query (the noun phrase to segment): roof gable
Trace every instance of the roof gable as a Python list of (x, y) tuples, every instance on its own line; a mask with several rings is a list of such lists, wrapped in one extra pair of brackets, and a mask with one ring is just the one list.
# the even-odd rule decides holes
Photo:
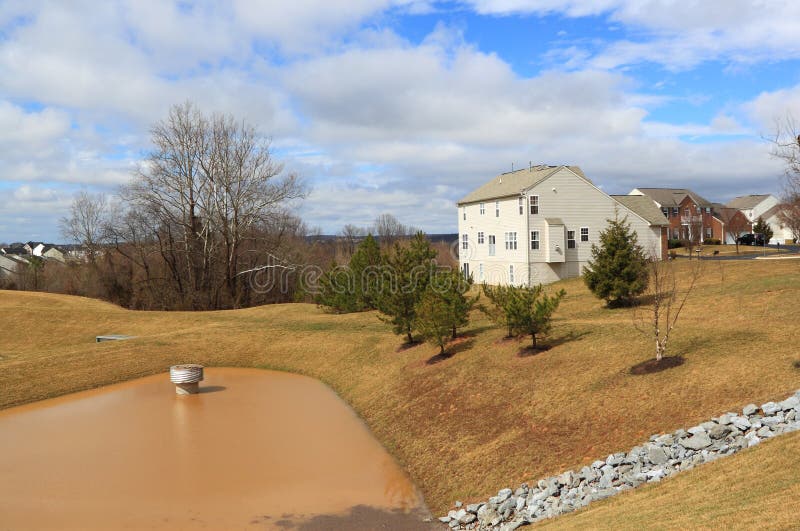
[(727, 207), (742, 209), (752, 209), (764, 201), (771, 197), (770, 194), (752, 194), (744, 196), (740, 196), (733, 199), (726, 204)]
[(649, 197), (654, 201), (658, 203), (663, 207), (678, 207), (686, 196), (689, 196), (693, 202), (702, 207), (711, 207), (711, 202), (689, 189), (681, 188), (635, 188), (641, 193)]
[(610, 197), (629, 210), (643, 219), (651, 225), (664, 226), (669, 225), (669, 223), (661, 210), (656, 205), (650, 197), (638, 195), (611, 195)]
[(498, 199), (520, 195), (524, 191), (540, 183), (563, 168), (568, 169), (581, 178), (591, 182), (578, 166), (554, 166), (540, 165), (501, 174), (489, 181), (458, 201), (458, 205)]

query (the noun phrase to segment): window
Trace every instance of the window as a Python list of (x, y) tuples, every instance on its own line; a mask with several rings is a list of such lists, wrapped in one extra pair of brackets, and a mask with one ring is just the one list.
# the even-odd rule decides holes
[(499, 217), (500, 215), (500, 206), (499, 201), (495, 201), (495, 213), (496, 217)]
[(467, 250), (469, 246), (468, 243), (468, 236), (467, 234), (463, 234), (462, 237), (462, 250)]
[(589, 228), (587, 227), (581, 227), (580, 230), (580, 241), (583, 242), (588, 242), (589, 240)]
[(662, 208), (662, 212), (664, 216), (668, 218), (669, 216), (669, 209), (667, 208)]
[(712, 236), (712, 228), (710, 227), (706, 227), (706, 238), (711, 238)]
[(680, 238), (679, 231), (677, 228), (675, 229), (673, 229), (673, 239), (678, 239)]
[(573, 230), (568, 230), (567, 233), (567, 248), (570, 249), (575, 249), (576, 247), (575, 235), (575, 231)]
[(711, 213), (711, 209), (710, 207), (706, 207), (706, 214), (710, 214)]
[(532, 195), (529, 197), (530, 207), (530, 214), (538, 214), (539, 210), (539, 196), (537, 195)]
[(539, 237), (539, 231), (532, 231), (531, 234), (531, 249), (533, 250), (537, 250), (540, 248)]
[(690, 215), (690, 210), (689, 208), (685, 208), (684, 213), (685, 217), (689, 217)]
[(677, 217), (679, 214), (679, 207), (673, 207), (672, 210), (673, 217)]
[(477, 243), (480, 244), (484, 244), (484, 232), (478, 232), (477, 235)]
[(513, 265), (509, 265), (509, 283), (513, 284), (515, 280), (514, 279), (514, 267)]
[(701, 214), (701, 209), (698, 205), (696, 208), (697, 214)]
[(484, 279), (484, 267), (483, 263), (479, 263), (479, 281), (483, 281)]
[(517, 250), (517, 232), (505, 232), (505, 250)]
[(485, 213), (485, 205), (484, 203), (480, 203), (479, 205), (479, 209), (480, 215), (484, 215)]
[(524, 214), (524, 199), (525, 198), (522, 197), (518, 198), (518, 202), (519, 214), (522, 215)]
[(493, 235), (488, 235), (488, 252), (489, 256), (495, 256), (495, 251), (496, 247), (495, 243), (495, 236)]
[(466, 212), (466, 208), (464, 205), (462, 208), (462, 214), (463, 220), (465, 220), (467, 219)]

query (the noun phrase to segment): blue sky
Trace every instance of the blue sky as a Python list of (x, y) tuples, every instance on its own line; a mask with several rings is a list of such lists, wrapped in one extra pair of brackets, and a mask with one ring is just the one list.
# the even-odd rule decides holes
[(769, 155), (768, 137), (777, 119), (800, 115), (800, 6), (788, 1), (546, 0), (410, 0), (169, 2), (165, 0), (48, 1), (0, 0), (0, 242), (35, 239), (59, 241), (58, 219), (65, 215), (74, 192), (83, 189), (114, 195), (149, 149), (148, 128), (174, 104), (190, 99), (206, 112), (227, 112), (246, 119), (273, 140), (274, 154), (313, 189), (296, 211), (312, 226), (332, 234), (348, 223), (366, 225), (384, 211), (431, 232), (454, 232), (457, 221), (454, 201), (494, 175), (529, 163), (576, 164), (608, 193), (625, 193), (639, 186), (688, 186), (710, 199), (724, 201), (746, 193), (779, 193), (782, 166)]

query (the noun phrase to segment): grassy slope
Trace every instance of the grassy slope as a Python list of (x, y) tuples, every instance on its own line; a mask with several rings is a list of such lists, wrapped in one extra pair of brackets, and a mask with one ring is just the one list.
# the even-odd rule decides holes
[(582, 511), (543, 523), (540, 527), (563, 529), (768, 529), (797, 529), (800, 506), (800, 485), (797, 458), (800, 453), (800, 432), (765, 442), (740, 454), (705, 465), (657, 484), (630, 491), (616, 497), (593, 504)]
[[(607, 310), (585, 290), (580, 278), (560, 283), (568, 292), (554, 325), (551, 350), (534, 356), (517, 357), (522, 342), (500, 340), (504, 331), (489, 326), (478, 314), (453, 358), (431, 365), (425, 363), (437, 350), (427, 345), (397, 352), (400, 342), (372, 313), (340, 316), (326, 314), (309, 305), (281, 305), (226, 312), (190, 313), (130, 312), (99, 301), (37, 293), (0, 292), (0, 390), (0, 408), (161, 371), (178, 362), (277, 368), (314, 376), (331, 385), (363, 417), (378, 438), (408, 470), (434, 512), (443, 511), (454, 499), (470, 500), (488, 496), (499, 488), (573, 468), (642, 442), (650, 433), (675, 430), (748, 403), (783, 398), (800, 387), (800, 371), (791, 365), (799, 357), (794, 333), (800, 312), (800, 263), (786, 260), (710, 264), (675, 333), (670, 350), (687, 358), (684, 365), (658, 374), (630, 376), (627, 368), (653, 355), (650, 341), (632, 329), (630, 310)], [(126, 333), (140, 337), (135, 341), (92, 344), (95, 334)]]

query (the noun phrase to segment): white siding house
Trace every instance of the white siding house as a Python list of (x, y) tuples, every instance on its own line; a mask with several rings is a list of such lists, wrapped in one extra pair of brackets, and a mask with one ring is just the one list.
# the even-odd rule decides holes
[(791, 242), (793, 238), (791, 230), (783, 225), (778, 216), (781, 209), (779, 199), (772, 195), (754, 195), (741, 196), (734, 199), (727, 203), (726, 207), (736, 208), (743, 212), (754, 225), (760, 216), (769, 225), (773, 232), (773, 236), (769, 243), (774, 244), (778, 243), (782, 244)]
[(659, 258), (663, 258), (662, 228), (668, 223), (653, 202), (636, 197), (610, 196), (595, 186), (577, 166), (536, 166), (497, 176), (459, 201), (460, 267), (478, 283), (528, 285), (553, 282), (565, 278), (579, 276), (591, 256), (591, 244), (599, 244), (599, 234), (616, 214), (627, 219), (637, 233), (640, 245)]

